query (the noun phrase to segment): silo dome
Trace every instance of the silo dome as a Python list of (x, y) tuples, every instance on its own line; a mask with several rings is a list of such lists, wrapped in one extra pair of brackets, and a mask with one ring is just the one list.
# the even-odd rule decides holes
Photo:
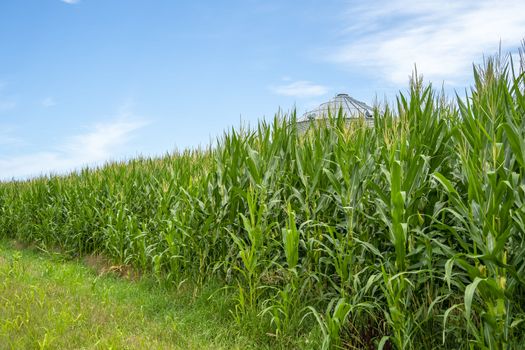
[(357, 100), (345, 93), (339, 93), (332, 99), (320, 105), (316, 108), (305, 113), (303, 115), (297, 122), (299, 128), (305, 130), (312, 121), (326, 118), (330, 115), (335, 117), (342, 109), (343, 116), (350, 122), (354, 119), (364, 119), (368, 126), (373, 126), (374, 121), (373, 116), (373, 109), (365, 103)]

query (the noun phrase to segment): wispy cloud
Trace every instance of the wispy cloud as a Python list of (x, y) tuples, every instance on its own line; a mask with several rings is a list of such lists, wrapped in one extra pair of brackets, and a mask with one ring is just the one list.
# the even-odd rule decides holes
[(80, 2), (80, 0), (60, 0), (63, 2), (67, 4), (76, 4)]
[(47, 108), (51, 107), (56, 106), (56, 101), (51, 97), (47, 97), (40, 101), (42, 106)]
[(452, 2), (405, 0), (381, 0), (354, 7), (347, 14), (349, 24), (342, 36), (347, 39), (329, 55), (328, 60), (352, 67), (366, 68), (393, 83), (405, 83), (416, 63), (419, 72), (432, 81), (445, 81), (452, 84), (462, 84), (471, 73), (470, 69), (472, 62), (480, 59), (482, 53), (491, 54), (497, 50), (501, 40), (503, 50), (518, 46), (525, 33), (525, 2), (521, 0), (485, 0), (477, 1), (461, 0)]
[(23, 178), (51, 173), (62, 173), (86, 166), (98, 165), (115, 157), (129, 142), (136, 132), (148, 124), (146, 120), (134, 117), (127, 114), (121, 114), (114, 119), (93, 125), (85, 132), (68, 138), (55, 148), (44, 151), (13, 156), (0, 157), (0, 179)]
[(270, 90), (279, 95), (295, 97), (300, 98), (321, 96), (326, 94), (328, 92), (328, 88), (326, 86), (313, 83), (309, 81), (296, 81), (289, 83), (285, 84), (276, 86), (271, 86)]
[(134, 120), (124, 117), (119, 117), (118, 119), (108, 122), (96, 124), (91, 130), (83, 134), (77, 135), (69, 139), (63, 148), (66, 154), (74, 155), (76, 159), (81, 159), (83, 164), (89, 164), (107, 160), (112, 157), (114, 150), (128, 142), (133, 132), (141, 128), (147, 124), (144, 120)]

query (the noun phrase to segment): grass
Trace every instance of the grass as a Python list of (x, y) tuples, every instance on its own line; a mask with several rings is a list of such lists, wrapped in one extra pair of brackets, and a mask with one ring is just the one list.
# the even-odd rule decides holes
[[(168, 289), (146, 278), (130, 281), (109, 273), (101, 275), (92, 268), (79, 261), (65, 261), (61, 254), (43, 254), (26, 249), (20, 250), (13, 248), (12, 242), (2, 241), (0, 247), (0, 349), (251, 349), (262, 348), (240, 334), (232, 322), (225, 322), (224, 306), (220, 304), (226, 300), (216, 293), (212, 302), (207, 299), (214, 288), (197, 292), (194, 296), (194, 289), (188, 286), (181, 286), (179, 290)], [(95, 265), (99, 270), (101, 265)]]
[[(375, 349), (519, 349), (525, 340), (525, 83), (525, 56), (519, 63), (500, 55), (473, 69), (474, 86), (468, 92), (451, 100), (414, 75), (407, 92), (399, 94), (395, 105), (375, 110), (373, 129), (356, 122), (348, 127), (340, 113), (300, 134), (293, 116), (260, 122), (255, 129), (228, 130), (215, 144), (203, 149), (170, 154), (160, 158), (140, 158), (124, 163), (111, 163), (97, 169), (87, 169), (64, 176), (49, 176), (0, 184), (0, 236), (34, 244), (45, 251), (57, 247), (68, 256), (76, 258), (102, 254), (118, 266), (129, 266), (151, 279), (175, 289), (186, 281), (199, 290), (217, 290), (203, 305), (221, 304), (218, 322), (235, 323), (234, 339), (247, 337), (259, 346), (272, 348)], [(118, 315), (122, 323), (131, 322), (125, 312)], [(207, 324), (209, 313), (194, 322)], [(224, 303), (221, 292), (230, 296)]]

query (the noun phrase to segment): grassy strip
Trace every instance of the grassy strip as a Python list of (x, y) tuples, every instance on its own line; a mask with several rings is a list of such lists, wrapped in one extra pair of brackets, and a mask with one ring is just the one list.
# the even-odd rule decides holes
[(40, 254), (29, 250), (15, 250), (9, 242), (0, 242), (0, 348), (12, 349), (256, 349), (252, 341), (236, 333), (236, 326), (225, 320), (228, 316), (224, 304), (228, 299), (227, 294), (214, 293), (213, 301), (208, 301), (208, 297), (214, 288), (210, 287), (201, 291), (195, 290), (189, 286), (183, 286), (177, 291), (163, 287), (148, 279), (142, 278), (132, 282), (118, 277), (113, 273), (99, 274), (80, 262), (64, 261), (61, 255)]

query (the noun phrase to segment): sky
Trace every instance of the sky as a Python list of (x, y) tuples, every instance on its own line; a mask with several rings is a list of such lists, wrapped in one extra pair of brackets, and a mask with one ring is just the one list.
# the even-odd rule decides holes
[(472, 64), (482, 62), (483, 56), (492, 55), (501, 47), (503, 52), (515, 52), (525, 37), (525, 0), (436, 1), (394, 0), (361, 1), (262, 0), (0, 0), (0, 180), (20, 179), (52, 173), (64, 173), (76, 169), (139, 156), (155, 156), (187, 148), (206, 147), (226, 130), (273, 117), (277, 111), (288, 112), (296, 108), (299, 115), (342, 92), (371, 105), (377, 100), (393, 101), (398, 91), (406, 91), (409, 77), (415, 65), (426, 81), (450, 91), (463, 91), (471, 84)]

